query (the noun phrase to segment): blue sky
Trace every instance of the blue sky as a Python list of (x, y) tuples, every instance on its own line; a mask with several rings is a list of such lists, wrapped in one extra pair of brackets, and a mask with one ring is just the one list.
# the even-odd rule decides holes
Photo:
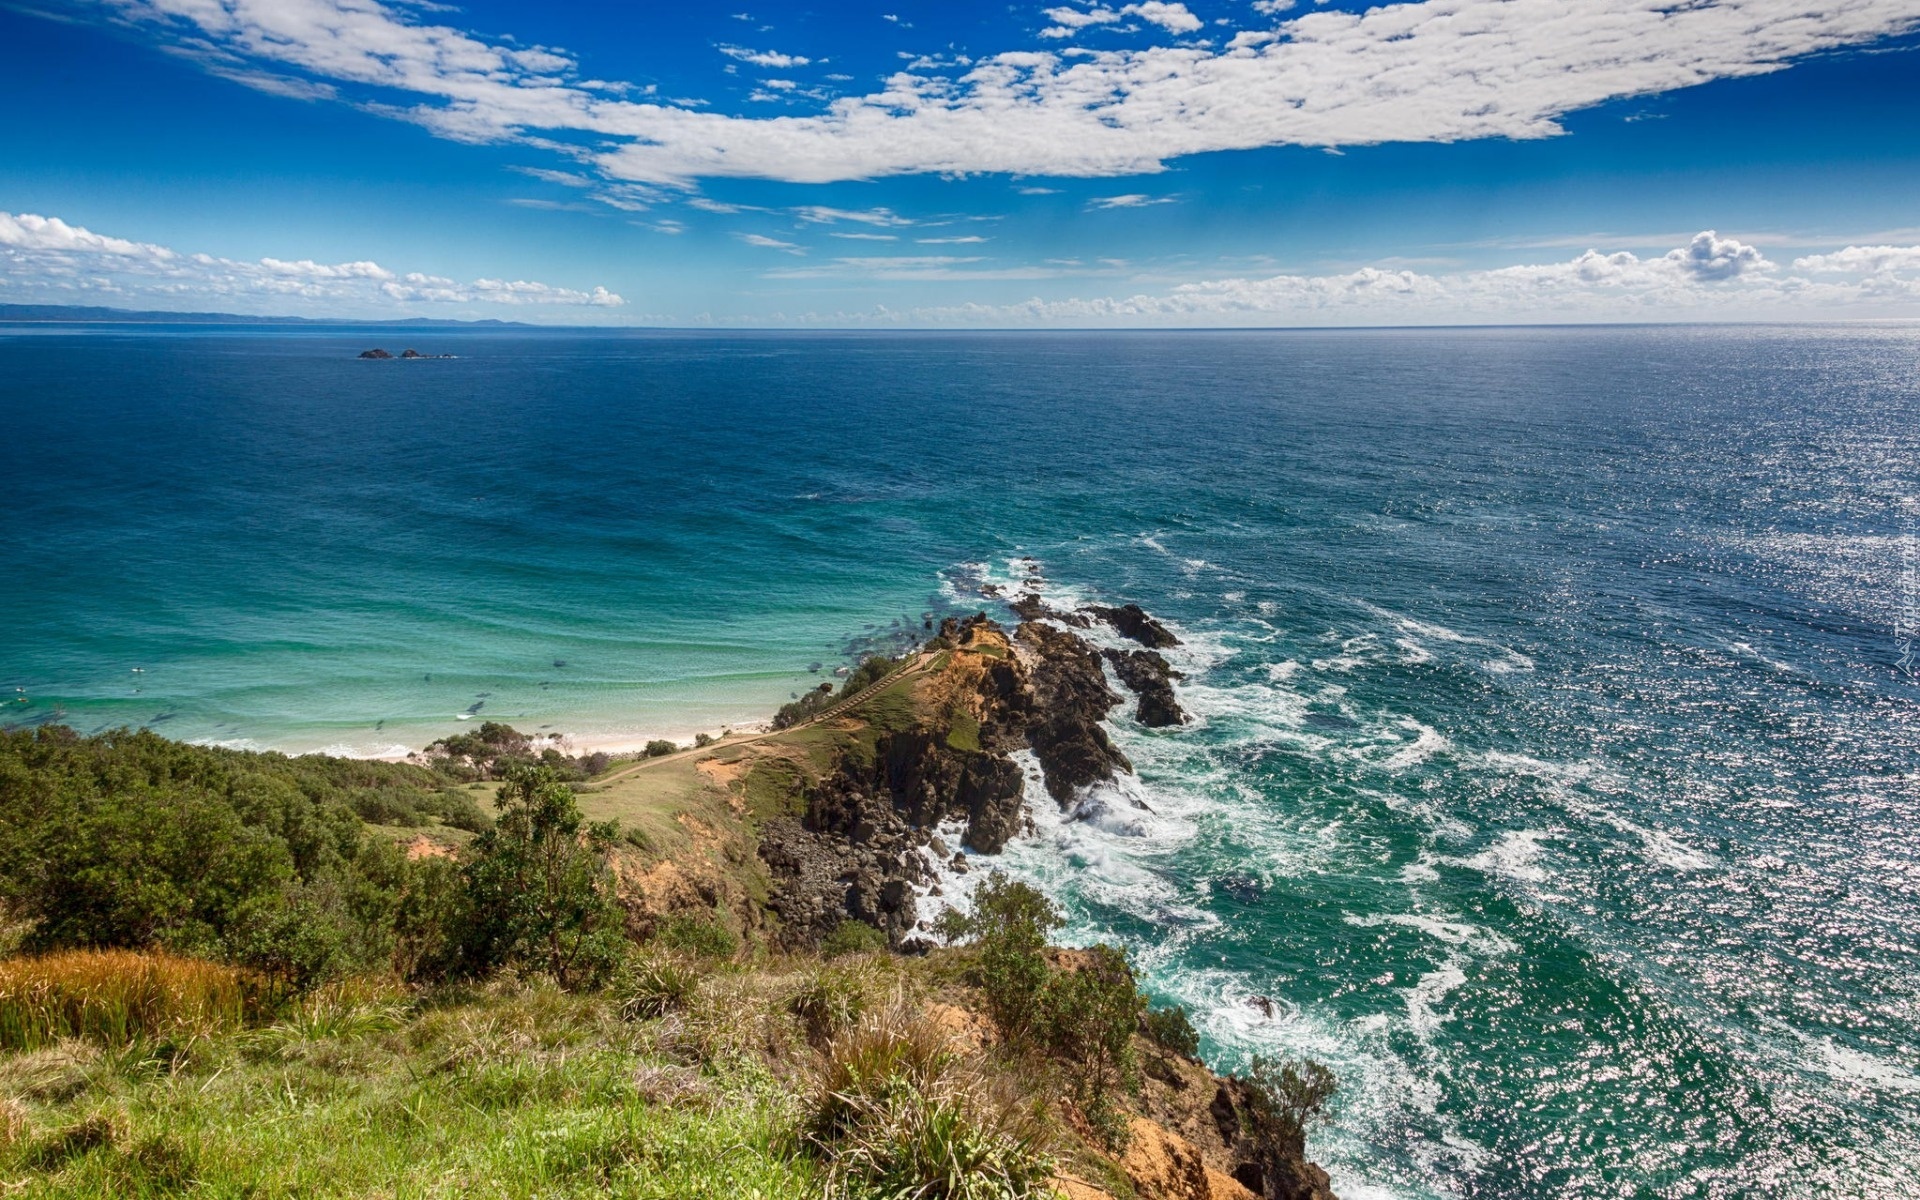
[(15, 117), (0, 127), (0, 301), (346, 316), (502, 317), (552, 323), (814, 325), (1297, 325), (1592, 320), (1920, 317), (1920, 0), (1424, 0), (1383, 6), (1262, 0), (1120, 3), (665, 6), (337, 0), (0, 0), (0, 98)]

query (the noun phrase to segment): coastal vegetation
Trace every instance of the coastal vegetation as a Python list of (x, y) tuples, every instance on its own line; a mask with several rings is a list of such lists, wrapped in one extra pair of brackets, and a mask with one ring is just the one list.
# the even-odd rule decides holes
[[(963, 797), (983, 843), (1017, 819), (1019, 788), (996, 764), (1027, 727), (1078, 762), (1102, 749), (1070, 714), (1036, 710), (1029, 696), (1091, 695), (1089, 676), (1028, 682), (1005, 634), (976, 622), (949, 626), (926, 653), (863, 663), (825, 703), (762, 734), (590, 764), (494, 722), (439, 743), (417, 763), (362, 763), (185, 746), (142, 731), (83, 736), (57, 726), (0, 734), (0, 1186), (18, 1196), (704, 1196), (1292, 1200), (1331, 1195), (1304, 1156), (1304, 1135), (1334, 1092), (1332, 1077), (1315, 1064), (1258, 1062), (1242, 1077), (1212, 1074), (1185, 1011), (1151, 1005), (1120, 949), (1051, 945), (1064, 921), (1044, 894), (992, 870), (975, 884), (970, 905), (920, 925), (907, 873), (940, 847), (926, 826)], [(1042, 640), (1075, 672), (1099, 668), (1080, 648)], [(924, 799), (878, 798), (890, 778)]]

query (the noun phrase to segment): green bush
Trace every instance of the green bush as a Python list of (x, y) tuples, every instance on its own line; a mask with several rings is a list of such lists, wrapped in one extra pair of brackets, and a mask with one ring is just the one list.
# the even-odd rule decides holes
[(784, 730), (803, 723), (830, 707), (834, 699), (834, 685), (824, 682), (818, 686), (778, 709), (771, 724), (775, 730)]
[(703, 957), (718, 958), (729, 958), (738, 953), (740, 946), (738, 937), (715, 917), (699, 917), (679, 915), (664, 921), (656, 934), (656, 940), (664, 947)]
[(1188, 1012), (1183, 1006), (1170, 1005), (1147, 1010), (1141, 1018), (1141, 1033), (1163, 1049), (1185, 1058), (1194, 1059), (1199, 1053), (1199, 1035), (1192, 1025)]
[(1303, 1156), (1306, 1133), (1338, 1090), (1336, 1078), (1324, 1065), (1308, 1060), (1277, 1060), (1255, 1055), (1246, 1074), (1234, 1077), (1248, 1086), (1250, 1115), (1249, 1132), (1265, 1156), (1276, 1162)]
[(874, 926), (857, 920), (847, 919), (839, 924), (820, 941), (818, 949), (822, 957), (832, 958), (858, 954), (883, 952), (889, 948), (887, 936)]
[(464, 868), (465, 893), (460, 963), (466, 972), (482, 976), (502, 967), (545, 972), (566, 989), (589, 986), (603, 979), (623, 953), (622, 914), (613, 899), (607, 858), (612, 828), (584, 825), (573, 792), (550, 767), (513, 767), (499, 793), (496, 827), (477, 838)]
[(936, 929), (948, 941), (971, 940), (977, 948), (976, 982), (983, 988), (989, 1013), (1005, 1037), (1016, 1043), (1031, 1041), (1041, 1010), (1043, 992), (1053, 971), (1044, 956), (1048, 935), (1065, 923), (1057, 908), (1042, 893), (995, 870), (975, 888), (971, 913), (947, 910)]
[(788, 1004), (789, 1011), (803, 1023), (809, 1042), (818, 1045), (845, 1030), (869, 1010), (872, 993), (868, 978), (853, 970), (830, 966), (812, 972), (795, 992)]
[(647, 758), (663, 757), (677, 752), (679, 748), (674, 742), (663, 740), (651, 740), (644, 746), (644, 753)]
[(393, 948), (392, 920), (410, 868), (388, 841), (367, 835), (355, 808), (418, 814), (443, 804), (444, 778), (415, 765), (248, 753), (174, 743), (149, 732), (120, 730), (85, 738), (62, 726), (0, 732), (0, 910), (28, 927), (21, 945), (32, 952), (71, 947), (159, 948), (259, 967), (299, 986), (353, 971), (385, 969)]
[(629, 1020), (653, 1019), (687, 1007), (697, 990), (703, 974), (692, 966), (668, 955), (646, 954), (628, 959), (614, 975), (610, 990), (620, 1003), (623, 1017)]
[(1072, 969), (1053, 972), (1042, 991), (1034, 1038), (1051, 1056), (1064, 1065), (1074, 1099), (1091, 1124), (1116, 1148), (1124, 1143), (1127, 1125), (1114, 1100), (1116, 1092), (1137, 1090), (1138, 1076), (1131, 1040), (1145, 1005), (1123, 951), (1099, 944), (1081, 953), (1081, 961)]

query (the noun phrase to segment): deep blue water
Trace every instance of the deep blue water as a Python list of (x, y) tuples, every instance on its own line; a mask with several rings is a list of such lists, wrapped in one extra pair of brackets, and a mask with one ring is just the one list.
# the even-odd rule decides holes
[[(733, 336), (176, 331), (1, 332), (0, 685), (13, 722), (149, 723), (174, 736), (292, 749), (414, 746), (479, 717), (623, 740), (755, 716), (924, 613), (982, 606), (980, 584), (1023, 577), (1030, 554), (1059, 596), (1140, 601), (1178, 627), (1194, 727), (1154, 733), (1115, 721), (1151, 816), (1116, 799), (1091, 820), (1047, 819), (1007, 860), (1066, 903), (1076, 936), (1126, 939), (1158, 993), (1190, 1004), (1220, 1065), (1259, 1050), (1315, 1055), (1337, 1069), (1344, 1091), (1313, 1147), (1346, 1197), (1909, 1196), (1920, 1194), (1920, 776), (1914, 680), (1898, 666), (1920, 487), (1920, 335), (1913, 329), (1687, 328), (1151, 335)], [(421, 364), (355, 361), (373, 343), (460, 355)]]

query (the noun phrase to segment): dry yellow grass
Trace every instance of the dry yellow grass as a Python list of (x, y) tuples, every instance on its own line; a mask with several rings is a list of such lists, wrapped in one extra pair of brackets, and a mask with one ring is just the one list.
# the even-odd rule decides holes
[(238, 968), (161, 953), (114, 950), (77, 950), (0, 962), (0, 1050), (34, 1050), (71, 1037), (116, 1044), (178, 1032), (211, 1032), (240, 1026), (262, 1008), (267, 998), (263, 982)]

